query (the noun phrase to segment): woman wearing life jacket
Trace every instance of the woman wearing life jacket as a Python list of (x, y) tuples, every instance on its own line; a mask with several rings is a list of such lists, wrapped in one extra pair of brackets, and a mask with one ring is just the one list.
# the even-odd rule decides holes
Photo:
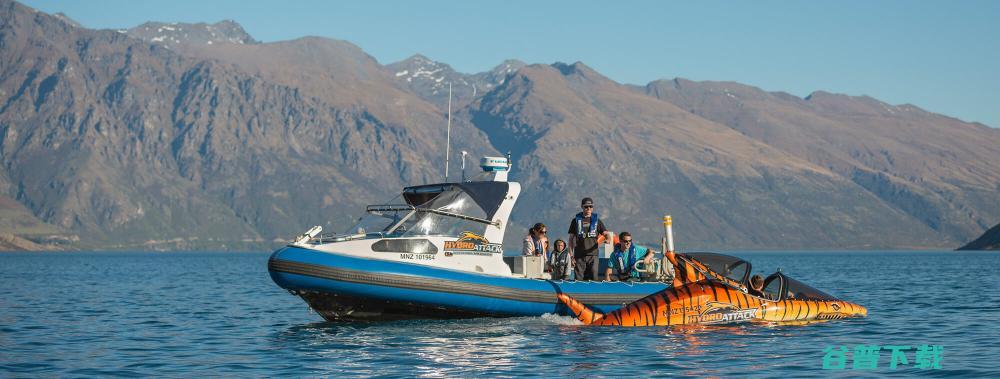
[(544, 256), (547, 261), (548, 256), (546, 252), (548, 244), (547, 233), (547, 227), (541, 223), (536, 223), (529, 231), (523, 241), (522, 248), (522, 255), (527, 256)]

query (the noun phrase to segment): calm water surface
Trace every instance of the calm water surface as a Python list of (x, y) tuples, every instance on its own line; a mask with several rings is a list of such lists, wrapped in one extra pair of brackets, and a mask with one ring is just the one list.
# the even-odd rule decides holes
[[(1000, 355), (1000, 275), (1000, 254), (983, 252), (781, 253), (733, 253), (750, 260), (758, 272), (767, 273), (777, 269), (822, 290), (869, 307), (869, 318), (803, 326), (780, 326), (607, 328), (579, 326), (569, 317), (551, 316), (505, 319), (477, 319), (453, 321), (411, 321), (361, 325), (325, 323), (300, 300), (275, 286), (266, 272), (267, 253), (100, 253), (0, 254), (0, 377), (155, 376), (186, 377), (207, 376), (413, 376), (450, 377), (682, 375), (701, 376), (945, 376), (1000, 377), (994, 358)], [(910, 365), (888, 370), (889, 353), (883, 352), (877, 371), (822, 370), (823, 347), (860, 345), (944, 345), (942, 370), (913, 369), (914, 351), (906, 352)]]

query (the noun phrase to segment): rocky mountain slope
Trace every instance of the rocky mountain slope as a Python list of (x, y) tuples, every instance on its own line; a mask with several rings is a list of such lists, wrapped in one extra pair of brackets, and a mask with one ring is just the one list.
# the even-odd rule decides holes
[(458, 72), (445, 63), (437, 62), (421, 55), (415, 55), (402, 61), (386, 65), (385, 69), (392, 75), (400, 86), (443, 109), (447, 109), (448, 99), (448, 84), (452, 83), (452, 103), (453, 109), (460, 108), (504, 83), (509, 76), (526, 64), (517, 60), (507, 60), (489, 71), (475, 74), (466, 74)]
[(878, 247), (891, 238), (894, 244), (917, 246), (935, 245), (935, 233), (898, 209), (888, 205), (871, 192), (830, 170), (661, 100), (635, 92), (604, 77), (579, 62), (573, 65), (531, 66), (521, 70), (504, 85), (480, 100), (469, 111), (472, 124), (487, 131), (495, 145), (513, 146), (521, 170), (518, 176), (530, 188), (542, 189), (548, 195), (525, 198), (525, 206), (517, 210), (520, 219), (536, 217), (552, 222), (559, 231), (568, 223), (565, 206), (577, 204), (579, 198), (590, 194), (599, 202), (598, 210), (614, 229), (635, 231), (648, 241), (660, 230), (657, 214), (673, 213), (679, 239), (696, 246), (734, 247), (741, 246), (809, 246)]
[(513, 175), (525, 188), (507, 240), (516, 241), (522, 226), (541, 220), (560, 234), (583, 196), (592, 196), (611, 228), (632, 231), (640, 241), (656, 241), (660, 215), (673, 213), (679, 242), (685, 249), (946, 247), (971, 239), (1000, 217), (1000, 131), (905, 106), (892, 106), (870, 98), (816, 93), (804, 99), (732, 83), (660, 81), (641, 87), (618, 84), (583, 64), (526, 65), (510, 60), (485, 73), (465, 74), (421, 56), (384, 66), (349, 42), (314, 37), (260, 44), (236, 24), (146, 24), (124, 31), (87, 29), (7, 0), (0, 0), (0, 228), (7, 246), (60, 246), (70, 248), (152, 249), (268, 249), (313, 224), (343, 230), (367, 203), (384, 200), (403, 185), (440, 181), (448, 81), (454, 84), (453, 162), (462, 149), (479, 156), (511, 151), (516, 159)]
[(200, 23), (193, 24), (187, 23), (172, 23), (150, 22), (125, 30), (120, 31), (134, 37), (140, 38), (148, 42), (169, 48), (181, 44), (202, 44), (206, 45), (221, 44), (258, 44), (237, 22), (226, 20), (212, 24)]
[(646, 88), (648, 93), (682, 107), (699, 116), (728, 126), (745, 135), (829, 170), (859, 186), (893, 208), (903, 212), (924, 226), (960, 241), (963, 235), (972, 235), (992, 224), (1000, 213), (1000, 204), (997, 200), (1000, 189), (1000, 167), (996, 158), (1000, 147), (997, 143), (998, 130), (931, 113), (911, 105), (894, 106), (869, 97), (853, 97), (817, 91), (803, 99), (781, 93), (771, 93), (735, 83), (713, 82), (695, 82), (679, 80), (651, 82)]
[[(439, 171), (430, 163), (443, 135), (443, 118), (433, 106), (409, 94), (377, 90), (395, 88), (387, 78), (365, 97), (343, 96), (349, 89), (314, 92), (284, 84), (302, 80), (301, 74), (282, 76), (282, 69), (262, 70), (234, 66), (223, 60), (182, 54), (115, 31), (81, 29), (13, 2), (0, 2), (0, 44), (2, 51), (0, 130), (3, 167), (0, 190), (26, 207), (37, 218), (79, 240), (76, 246), (127, 249), (224, 248), (262, 248), (311, 224), (344, 227), (364, 204), (384, 197), (404, 184), (438, 179)], [(345, 76), (326, 80), (338, 86), (365, 83), (358, 73), (382, 73), (372, 58), (356, 56), (334, 62)], [(291, 42), (266, 46), (284, 54), (307, 50)], [(340, 41), (312, 40), (306, 48), (344, 45)], [(399, 97), (413, 106), (398, 104)]]
[(1000, 250), (1000, 225), (999, 223), (985, 232), (984, 234), (958, 249), (959, 250)]

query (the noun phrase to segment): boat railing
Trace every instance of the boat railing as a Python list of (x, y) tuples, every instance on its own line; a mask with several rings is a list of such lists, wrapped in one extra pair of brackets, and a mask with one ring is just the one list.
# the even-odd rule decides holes
[(664, 260), (661, 258), (652, 258), (648, 265), (642, 259), (636, 262), (633, 267), (635, 271), (639, 273), (640, 277), (662, 282), (667, 282), (672, 281), (675, 274), (674, 271), (673, 266), (669, 264), (664, 264)]
[(366, 208), (366, 212), (376, 214), (381, 214), (381, 212), (415, 211), (420, 212), (426, 212), (451, 217), (497, 226), (500, 224), (499, 220), (489, 220), (481, 218), (437, 209), (416, 207), (408, 204), (384, 204), (382, 205), (368, 205)]
[(331, 233), (323, 233), (309, 239), (307, 243), (315, 245), (323, 244), (327, 243), (340, 242), (367, 238), (374, 234), (381, 235), (381, 233), (359, 233), (353, 234)]

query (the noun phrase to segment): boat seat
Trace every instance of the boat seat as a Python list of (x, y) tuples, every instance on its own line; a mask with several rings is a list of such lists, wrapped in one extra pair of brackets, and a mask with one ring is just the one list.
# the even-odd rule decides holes
[(542, 279), (551, 279), (551, 274), (544, 272), (544, 258), (540, 256), (507, 256), (502, 259), (509, 266), (513, 275), (527, 278)]

